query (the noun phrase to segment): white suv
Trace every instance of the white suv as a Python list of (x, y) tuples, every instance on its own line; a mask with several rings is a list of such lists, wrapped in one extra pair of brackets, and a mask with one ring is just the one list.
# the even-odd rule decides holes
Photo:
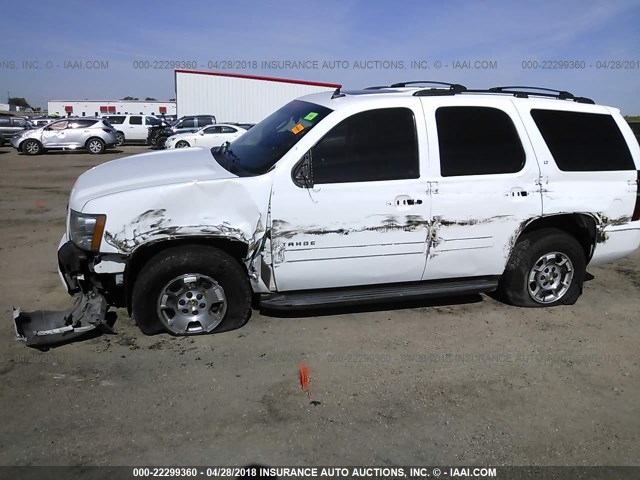
[(640, 147), (619, 111), (561, 91), (516, 87), (470, 90), (452, 83), (429, 88), (399, 84), (388, 87), (352, 92), (316, 93), (289, 103), (231, 143), (215, 149), (184, 149), (145, 154), (100, 165), (80, 176), (71, 191), (66, 231), (59, 246), (58, 261), (65, 286), (71, 294), (81, 293), (74, 310), (62, 316), (45, 312), (14, 314), (18, 335), (32, 343), (52, 343), (104, 324), (108, 307), (127, 307), (145, 334), (165, 330), (176, 335), (226, 331), (243, 325), (250, 316), (252, 304), (271, 309), (290, 309), (494, 291), (512, 305), (543, 307), (574, 303), (581, 293), (587, 267), (621, 259), (640, 247)]
[(147, 140), (148, 132), (150, 127), (162, 125), (162, 121), (156, 117), (148, 115), (107, 115), (103, 116), (116, 130), (117, 144), (115, 145), (119, 146), (128, 141), (143, 142)]

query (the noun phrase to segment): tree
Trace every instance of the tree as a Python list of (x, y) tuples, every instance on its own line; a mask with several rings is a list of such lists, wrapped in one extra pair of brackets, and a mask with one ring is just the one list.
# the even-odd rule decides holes
[(176, 98), (170, 98), (169, 101), (171, 102), (175, 102), (176, 100)]
[(122, 100), (128, 101), (135, 100), (139, 100), (139, 98), (130, 96), (128, 96), (121, 99)]
[(157, 101), (157, 99), (152, 97), (147, 97), (146, 96), (145, 101)]
[(7, 102), (11, 105), (13, 105), (25, 108), (31, 108), (30, 104), (27, 102), (25, 98), (21, 97), (10, 97)]

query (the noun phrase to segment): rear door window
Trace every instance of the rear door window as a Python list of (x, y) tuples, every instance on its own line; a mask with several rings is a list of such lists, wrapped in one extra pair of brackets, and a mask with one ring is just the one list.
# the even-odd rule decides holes
[(559, 169), (563, 171), (608, 171), (635, 170), (635, 165), (627, 144), (615, 121), (611, 115), (603, 114), (550, 110), (534, 109), (531, 114)]
[(131, 116), (129, 120), (129, 124), (132, 125), (142, 125), (142, 117), (140, 116)]
[(78, 120), (70, 123), (70, 127), (73, 128), (87, 128), (95, 124), (97, 120)]
[(439, 107), (436, 111), (441, 173), (442, 177), (515, 173), (521, 171), (525, 164), (525, 153), (515, 126), (507, 113), (496, 108), (468, 106)]

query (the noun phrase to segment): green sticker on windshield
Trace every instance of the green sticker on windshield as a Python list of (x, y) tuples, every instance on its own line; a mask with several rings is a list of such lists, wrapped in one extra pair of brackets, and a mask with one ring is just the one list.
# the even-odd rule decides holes
[(311, 121), (317, 116), (318, 116), (318, 113), (314, 112), (311, 112), (305, 116), (304, 119), (304, 120)]

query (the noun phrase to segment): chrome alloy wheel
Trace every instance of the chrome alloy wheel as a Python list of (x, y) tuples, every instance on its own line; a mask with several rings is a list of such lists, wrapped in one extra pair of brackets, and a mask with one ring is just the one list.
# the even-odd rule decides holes
[(103, 147), (102, 143), (100, 140), (94, 139), (89, 142), (88, 147), (88, 148), (91, 153), (99, 153), (102, 151)]
[(540, 257), (535, 263), (529, 273), (528, 280), (528, 291), (533, 300), (542, 304), (550, 304), (559, 300), (564, 296), (572, 284), (574, 273), (574, 268), (570, 259), (566, 254), (559, 252), (550, 252)]
[(26, 153), (33, 155), (39, 153), (40, 149), (40, 147), (38, 143), (34, 141), (32, 141), (25, 144), (25, 149)]
[(223, 288), (214, 280), (208, 276), (200, 274), (185, 274), (177, 277), (168, 282), (161, 291), (157, 303), (157, 310), (160, 320), (169, 331), (175, 334), (182, 335), (210, 332), (221, 323), (224, 318), (227, 308), (227, 300)]

